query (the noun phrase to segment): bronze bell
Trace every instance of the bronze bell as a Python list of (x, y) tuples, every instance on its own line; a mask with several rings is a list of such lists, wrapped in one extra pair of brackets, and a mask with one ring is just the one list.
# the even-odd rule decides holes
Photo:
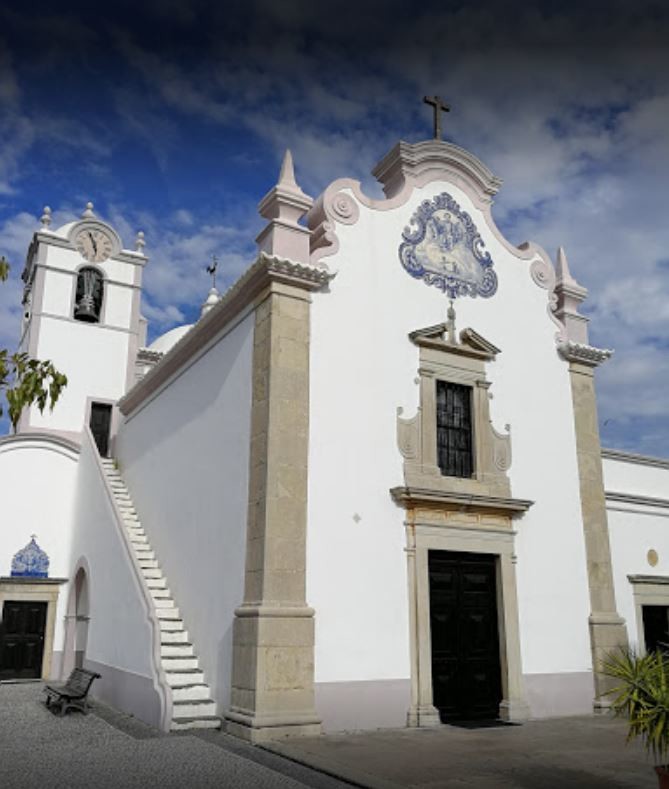
[(84, 294), (78, 303), (75, 307), (74, 314), (75, 319), (86, 322), (99, 322), (99, 316), (97, 313), (94, 298), (88, 294)]

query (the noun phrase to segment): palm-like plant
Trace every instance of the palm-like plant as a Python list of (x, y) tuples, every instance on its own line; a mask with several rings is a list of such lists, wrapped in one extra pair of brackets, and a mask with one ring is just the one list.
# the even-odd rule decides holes
[(637, 655), (633, 650), (621, 650), (611, 654), (602, 662), (601, 673), (619, 682), (606, 693), (613, 696), (612, 706), (615, 713), (626, 717), (629, 722), (628, 741), (640, 736), (644, 745), (657, 761), (663, 764), (669, 750), (669, 655), (659, 650), (643, 655)]

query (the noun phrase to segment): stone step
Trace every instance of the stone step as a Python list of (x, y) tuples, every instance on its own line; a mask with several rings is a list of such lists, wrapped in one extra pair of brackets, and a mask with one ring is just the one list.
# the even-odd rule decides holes
[(166, 644), (189, 643), (188, 634), (185, 629), (170, 631), (164, 629), (161, 633), (161, 644)]
[(138, 560), (145, 560), (147, 559), (152, 560), (156, 560), (155, 554), (152, 549), (150, 545), (140, 545), (138, 544), (135, 548), (135, 552), (137, 556)]
[(129, 536), (131, 542), (135, 544), (148, 544), (148, 539), (145, 534), (140, 534), (130, 533)]
[(138, 558), (139, 566), (143, 569), (159, 569), (159, 566), (157, 560), (152, 558), (151, 559), (147, 559), (143, 558)]
[(180, 644), (171, 644), (161, 643), (161, 657), (165, 658), (180, 657), (186, 658), (191, 657), (195, 657), (192, 643), (185, 642)]
[[(171, 592), (166, 588), (155, 588), (149, 587), (149, 591), (151, 595), (154, 600), (172, 599)], [(157, 579), (150, 579), (153, 580), (159, 580)]]
[(210, 701), (210, 688), (205, 684), (195, 684), (173, 687), (172, 690), (172, 698), (173, 702), (192, 701)]
[(142, 574), (145, 579), (158, 579), (163, 577), (162, 571), (158, 568), (142, 568)]
[(152, 596), (153, 600), (154, 607), (157, 611), (175, 609), (175, 605), (173, 600), (169, 597), (165, 598), (157, 598)]
[(127, 514), (122, 516), (124, 524), (129, 525), (141, 525), (140, 521), (137, 515)]
[[(160, 629), (163, 634), (167, 632), (177, 632), (181, 631), (185, 632), (183, 621), (179, 618), (167, 618), (158, 616)], [(166, 609), (162, 609), (164, 613)]]
[(179, 609), (175, 607), (170, 608), (164, 607), (156, 607), (155, 610), (157, 618), (163, 620), (178, 620), (182, 621), (180, 614)]
[(214, 701), (210, 699), (208, 700), (203, 700), (183, 701), (173, 702), (173, 719), (194, 718), (210, 718), (216, 716), (216, 705)]
[(194, 685), (204, 685), (204, 675), (202, 671), (198, 669), (196, 670), (176, 671), (166, 671), (166, 676), (167, 684), (173, 689), (190, 687)]
[(221, 729), (221, 719), (215, 716), (210, 717), (194, 718), (182, 718), (184, 719), (173, 718), (171, 724), (171, 730), (175, 731), (195, 729)]
[[(162, 576), (145, 576), (146, 584), (149, 589), (167, 589), (167, 584), (166, 579)], [(150, 569), (148, 568), (142, 568), (145, 569)]]
[(196, 657), (190, 656), (192, 657), (162, 657), (162, 663), (166, 672), (175, 672), (185, 670), (197, 670), (199, 667), (199, 663)]

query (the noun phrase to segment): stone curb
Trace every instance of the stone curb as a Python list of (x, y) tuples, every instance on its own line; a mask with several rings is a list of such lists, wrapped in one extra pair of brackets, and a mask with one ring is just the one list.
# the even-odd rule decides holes
[(394, 782), (375, 777), (361, 770), (347, 767), (338, 762), (306, 752), (287, 744), (274, 742), (258, 744), (257, 746), (289, 760), (313, 769), (337, 779), (344, 781), (364, 789), (404, 789), (406, 788)]

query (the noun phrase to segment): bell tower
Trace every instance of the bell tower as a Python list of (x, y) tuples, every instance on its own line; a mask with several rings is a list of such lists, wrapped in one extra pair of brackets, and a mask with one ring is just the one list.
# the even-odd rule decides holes
[[(33, 357), (52, 361), (58, 370), (68, 376), (68, 384), (52, 412), (47, 409), (41, 414), (35, 406), (24, 409), (16, 432), (53, 432), (77, 440), (84, 425), (106, 423), (108, 434), (113, 432), (116, 402), (134, 383), (134, 366), (138, 348), (145, 343), (145, 322), (140, 315), (142, 273), (148, 259), (143, 253), (144, 242), (143, 233), (138, 233), (135, 250), (124, 249), (120, 236), (112, 226), (95, 216), (92, 203), (88, 203), (80, 219), (52, 231), (51, 209), (45, 207), (41, 220), (41, 227), (34, 235), (28, 252), (22, 277), (24, 284), (22, 335), (20, 349)], [(98, 444), (104, 455), (106, 449)]]

